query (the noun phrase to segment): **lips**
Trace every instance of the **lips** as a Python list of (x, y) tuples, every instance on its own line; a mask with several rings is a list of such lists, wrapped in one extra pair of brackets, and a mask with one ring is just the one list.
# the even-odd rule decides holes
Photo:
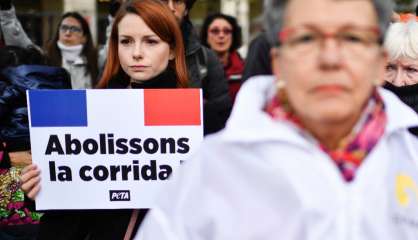
[(314, 92), (335, 93), (339, 93), (349, 90), (346, 87), (338, 84), (324, 84), (322, 85), (316, 86), (313, 90)]
[(143, 71), (147, 69), (148, 67), (149, 66), (139, 65), (132, 65), (134, 66), (130, 66), (129, 68), (134, 71)]

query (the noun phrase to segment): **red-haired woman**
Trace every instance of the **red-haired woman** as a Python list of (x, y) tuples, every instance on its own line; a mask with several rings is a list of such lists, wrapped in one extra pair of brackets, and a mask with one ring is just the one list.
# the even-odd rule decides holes
[(180, 29), (174, 17), (171, 13), (166, 15), (164, 13), (169, 9), (158, 1), (135, 1), (122, 6), (115, 18), (110, 37), (108, 54), (103, 76), (98, 85), (99, 88), (166, 88), (187, 87), (188, 83), (188, 77), (186, 67), (183, 41)]
[[(182, 37), (180, 28), (174, 16), (166, 5), (156, 0), (138, 0), (129, 2), (122, 6), (115, 18), (110, 37), (107, 61), (103, 75), (98, 85), (99, 88), (180, 88), (188, 86), (188, 81)], [(102, 240), (129, 239), (127, 228), (135, 232), (146, 211), (139, 211), (139, 216), (131, 210), (122, 210), (62, 211), (46, 213), (41, 220), (41, 226), (39, 239), (69, 240), (98, 239)], [(22, 188), (30, 198), (34, 199), (40, 189), (39, 172), (34, 164), (24, 168), (21, 178)]]

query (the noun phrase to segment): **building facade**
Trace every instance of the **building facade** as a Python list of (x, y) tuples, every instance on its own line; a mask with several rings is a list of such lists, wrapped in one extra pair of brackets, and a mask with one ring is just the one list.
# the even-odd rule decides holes
[[(105, 30), (108, 23), (107, 17), (110, 0), (60, 0), (56, 1), (46, 0), (14, 0), (13, 2), (22, 25), (31, 39), (39, 46), (44, 46), (53, 36), (55, 32), (60, 18), (63, 13), (69, 11), (78, 11), (86, 18), (90, 25), (94, 39), (100, 47), (105, 41)], [(246, 50), (245, 46), (250, 40), (253, 34), (258, 31), (259, 17), (262, 11), (262, 0), (198, 0), (190, 14), (192, 20), (198, 31), (207, 14), (215, 12), (222, 12), (237, 17), (239, 23), (242, 27), (244, 44), (242, 51), (245, 55)]]

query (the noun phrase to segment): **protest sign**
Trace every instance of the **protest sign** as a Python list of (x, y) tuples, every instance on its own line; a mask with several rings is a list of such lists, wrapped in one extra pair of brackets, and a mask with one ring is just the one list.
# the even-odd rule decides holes
[(29, 109), (31, 148), (33, 161), (41, 170), (41, 190), (36, 199), (37, 210), (54, 209), (108, 209), (131, 208), (151, 208), (154, 201), (155, 196), (167, 182), (170, 175), (175, 173), (181, 162), (186, 160), (199, 146), (203, 138), (202, 117), (202, 98), (200, 89), (122, 89), (118, 90), (32, 90), (27, 92)]

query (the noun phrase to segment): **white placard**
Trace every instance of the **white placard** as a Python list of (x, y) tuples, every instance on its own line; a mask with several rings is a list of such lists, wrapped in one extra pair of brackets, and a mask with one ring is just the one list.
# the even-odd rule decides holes
[(135, 89), (125, 89), (121, 90), (41, 90), (27, 91), (30, 121), (31, 148), (33, 161), (41, 170), (41, 190), (36, 199), (36, 210), (59, 209), (109, 209), (132, 208), (149, 208), (153, 205), (155, 196), (167, 181), (170, 174), (175, 174), (177, 167), (198, 148), (203, 138), (202, 117), (202, 95), (200, 89), (149, 89), (145, 90)]

